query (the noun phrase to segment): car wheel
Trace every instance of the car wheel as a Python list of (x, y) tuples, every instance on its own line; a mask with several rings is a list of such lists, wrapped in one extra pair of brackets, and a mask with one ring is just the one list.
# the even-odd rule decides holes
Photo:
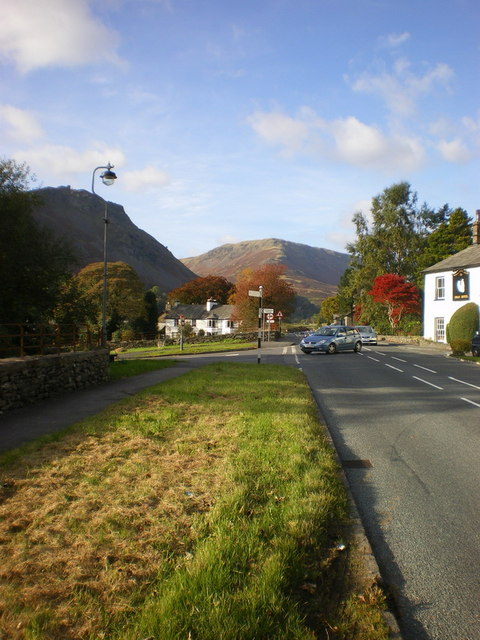
[(328, 345), (327, 352), (329, 354), (334, 354), (336, 351), (336, 347), (335, 343), (331, 343)]
[(360, 341), (355, 344), (354, 351), (358, 353), (359, 352), (360, 352), (362, 348), (362, 343)]
[(480, 351), (478, 347), (474, 347), (473, 349), (472, 347), (472, 356), (477, 357), (480, 355)]
[(304, 353), (308, 355), (311, 354), (311, 350), (304, 350)]

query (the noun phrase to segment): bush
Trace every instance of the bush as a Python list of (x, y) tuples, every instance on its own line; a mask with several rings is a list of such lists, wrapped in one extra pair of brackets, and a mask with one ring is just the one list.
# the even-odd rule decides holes
[(471, 341), (463, 339), (454, 339), (449, 343), (452, 350), (453, 356), (461, 356), (466, 354), (464, 353), (470, 350)]
[(446, 333), (447, 341), (453, 350), (452, 342), (456, 340), (465, 340), (470, 343), (472, 337), (478, 329), (479, 323), (479, 309), (477, 304), (472, 302), (473, 303), (468, 303), (459, 308), (452, 316), (449, 323), (447, 324)]

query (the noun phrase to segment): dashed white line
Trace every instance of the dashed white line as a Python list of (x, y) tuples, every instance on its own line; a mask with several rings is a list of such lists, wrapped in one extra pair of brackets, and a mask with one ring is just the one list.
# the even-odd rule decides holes
[(427, 381), (416, 376), (411, 376), (415, 379), (426, 384), (435, 388), (439, 390), (443, 390), (443, 388)]
[(470, 383), (454, 378), (449, 376), (449, 379), (457, 382), (474, 388), (480, 390), (480, 387)]
[(437, 372), (428, 368), (422, 366), (417, 364), (414, 364), (413, 366), (429, 372), (432, 373), (436, 374)]
[(392, 356), (392, 359), (405, 363), (407, 362), (407, 361), (398, 357)]
[(462, 400), (479, 408), (480, 408), (480, 404), (477, 403), (466, 398), (462, 397), (461, 400)]
[(403, 373), (403, 369), (402, 371), (401, 369), (387, 363), (385, 363), (385, 367), (386, 366), (390, 368)]

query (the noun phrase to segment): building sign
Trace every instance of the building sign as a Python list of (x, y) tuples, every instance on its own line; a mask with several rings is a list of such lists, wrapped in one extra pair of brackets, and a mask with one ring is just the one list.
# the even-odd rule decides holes
[(453, 273), (453, 300), (469, 300), (469, 273), (464, 270), (459, 270)]

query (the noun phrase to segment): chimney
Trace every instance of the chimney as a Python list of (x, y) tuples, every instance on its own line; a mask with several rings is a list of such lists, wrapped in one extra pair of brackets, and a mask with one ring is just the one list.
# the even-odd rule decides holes
[(217, 301), (212, 298), (209, 298), (206, 303), (206, 311), (209, 312), (217, 305)]
[(480, 210), (476, 210), (476, 221), (473, 223), (472, 228), (472, 244), (480, 244)]

